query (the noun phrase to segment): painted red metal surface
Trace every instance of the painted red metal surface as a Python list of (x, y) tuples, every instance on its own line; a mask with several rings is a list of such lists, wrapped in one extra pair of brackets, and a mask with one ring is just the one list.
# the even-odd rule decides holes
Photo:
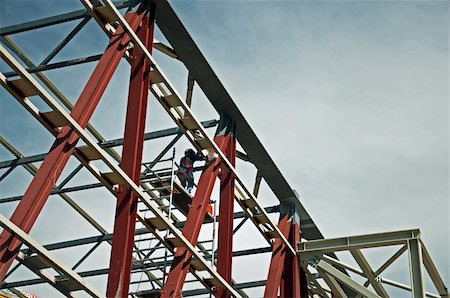
[[(300, 284), (300, 268), (299, 264), (298, 255), (294, 255), (287, 253), (285, 259), (284, 264), (284, 268), (280, 291), (280, 297), (301, 297)], [(298, 224), (291, 222), (291, 226), (288, 240), (294, 248), (300, 240), (300, 230)]]
[[(122, 156), (121, 167), (124, 171), (135, 183), (139, 184), (140, 180), (145, 125), (150, 74), (150, 64), (136, 46), (132, 51), (132, 59), (130, 83), (124, 137), (124, 142)], [(136, 219), (137, 215), (137, 196), (125, 185), (120, 185), (117, 200), (114, 230), (112, 241), (112, 249), (108, 276), (107, 297), (124, 297), (128, 296)], [(138, 36), (150, 52), (152, 51), (154, 24), (153, 18), (145, 17), (142, 22), (142, 26), (138, 30)]]
[[(269, 298), (278, 297), (278, 291), (280, 287), (282, 275), (284, 268), (284, 263), (287, 252), (286, 245), (277, 237), (272, 248), (272, 256), (268, 276), (264, 296), (265, 298)], [(288, 214), (282, 214), (278, 226), (283, 235), (288, 238), (290, 233), (291, 223), (288, 219)]]
[(308, 287), (307, 278), (306, 274), (302, 268), (300, 267), (299, 273), (300, 275), (300, 297), (303, 298), (308, 298)]
[[(55, 141), (34, 178), (11, 217), (11, 221), (27, 233), (30, 231), (33, 225), (42, 209), (74, 149), (79, 137), (71, 127), (66, 126), (59, 132)], [(70, 114), (82, 127), (86, 126), (110, 80), (113, 74), (126, 50), (127, 45), (130, 39), (126, 34), (122, 34), (123, 30), (119, 27), (116, 34), (112, 37), (104, 53)], [(0, 237), (0, 280), (3, 281), (7, 272), (20, 248), (22, 243), (17, 239), (11, 236), (10, 232), (4, 231)], [(140, 9), (135, 13), (129, 13), (125, 17), (134, 31), (141, 22), (144, 15), (145, 10)]]
[[(229, 169), (223, 166), (221, 175), (219, 176), (221, 180), (220, 187), (219, 223), (218, 236), (218, 247), (217, 264), (217, 271), (230, 285), (232, 282), (232, 276), (233, 236), (234, 202), (234, 176)], [(236, 156), (236, 141), (233, 135), (229, 140), (228, 148), (224, 153), (233, 166), (235, 166)], [(215, 296), (218, 297), (226, 298), (230, 297), (230, 293), (222, 287), (218, 287)]]
[[(220, 168), (221, 159), (218, 158), (205, 168), (199, 180), (197, 189), (192, 202), (182, 233), (192, 245), (196, 245), (202, 224), (206, 214), (214, 184)], [(182, 288), (190, 265), (190, 261), (192, 254), (184, 247), (177, 247), (171, 269), (169, 273), (164, 287), (161, 291), (161, 298), (174, 297), (181, 297)], [(229, 143), (230, 135), (221, 135), (214, 138), (215, 143), (217, 144), (221, 151), (225, 151)]]

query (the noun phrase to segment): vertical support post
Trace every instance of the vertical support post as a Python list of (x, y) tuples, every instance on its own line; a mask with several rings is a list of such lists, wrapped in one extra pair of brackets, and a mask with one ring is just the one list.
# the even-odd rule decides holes
[[(206, 166), (199, 180), (196, 192), (192, 201), (182, 233), (192, 245), (196, 245), (202, 224), (208, 208), (211, 194), (221, 165), (221, 159), (217, 158)], [(169, 273), (164, 287), (161, 291), (161, 297), (181, 297), (182, 288), (189, 268), (192, 255), (185, 247), (177, 247), (171, 269)], [(219, 125), (214, 141), (222, 152), (226, 151), (231, 135), (224, 135)]]
[(417, 238), (415, 239), (408, 240), (408, 245), (410, 274), (412, 294), (413, 298), (425, 297), (425, 291), (423, 279), (422, 266), (422, 250), (420, 241)]
[[(278, 291), (280, 286), (282, 275), (284, 268), (285, 267), (280, 264), (284, 264), (287, 251), (286, 250), (286, 245), (277, 237), (272, 248), (272, 256), (268, 276), (264, 296), (266, 298), (278, 297)], [(288, 214), (282, 214), (279, 222), (278, 226), (280, 230), (287, 239), (290, 233), (291, 223), (288, 219)]]
[[(139, 49), (136, 47), (131, 51), (132, 57), (130, 83), (124, 137), (121, 167), (128, 176), (138, 185), (140, 180), (145, 125), (150, 74), (150, 64)], [(137, 205), (138, 197), (125, 185), (120, 185), (118, 192), (113, 236), (112, 241), (112, 249), (108, 276), (107, 297), (124, 297), (128, 295), (134, 239), (135, 228), (137, 213)], [(149, 51), (152, 51), (154, 24), (154, 3), (146, 9), (150, 10), (150, 15), (143, 18), (142, 25), (137, 33), (139, 37)]]
[(194, 82), (195, 82), (193, 77), (192, 77), (190, 73), (188, 75), (187, 89), (186, 98), (186, 102), (189, 107), (191, 106), (192, 102), (193, 90), (194, 86)]
[[(306, 272), (304, 271), (302, 267), (299, 268), (300, 280), (300, 296), (298, 297), (304, 298), (308, 298), (308, 284)], [(298, 256), (297, 258), (299, 258)]]
[[(30, 231), (39, 214), (44, 206), (53, 188), (54, 187), (75, 147), (79, 137), (73, 129), (69, 126), (65, 126), (59, 132), (55, 141), (40, 167), (38, 171), (11, 217), (11, 221), (26, 233)], [(88, 122), (94, 111), (110, 80), (121, 59), (125, 52), (130, 39), (120, 26), (115, 34), (111, 38), (107, 48), (102, 56), (70, 114), (79, 124), (83, 128), (87, 126)], [(15, 238), (7, 231), (3, 231), (0, 237), (0, 280), (3, 281), (7, 272), (20, 248), (22, 242)], [(128, 13), (125, 17), (133, 30), (136, 30), (146, 12), (140, 6), (137, 12)]]
[(262, 179), (262, 177), (258, 169), (257, 174), (255, 179), (254, 190), (253, 188), (253, 193), (256, 199), (258, 196), (258, 195)]
[[(219, 218), (218, 241), (218, 246), (217, 267), (218, 272), (230, 285), (232, 281), (233, 231), (234, 207), (234, 176), (228, 168), (222, 166), (222, 172), (219, 176), (220, 180), (220, 195)], [(234, 167), (235, 166), (236, 160), (236, 135), (235, 126), (231, 118), (227, 116), (222, 116), (220, 121), (228, 124), (219, 124), (219, 127), (222, 126), (226, 129), (225, 134), (230, 136), (228, 146), (224, 154)], [(229, 298), (230, 296), (229, 292), (222, 287), (218, 287), (217, 291), (215, 294), (216, 297)]]
[[(284, 245), (282, 248), (280, 239), (276, 239), (273, 248), (272, 258), (269, 271), (264, 297), (277, 297), (278, 293), (278, 289), (280, 289), (280, 297), (308, 297), (308, 292), (306, 274), (300, 266), (298, 254), (292, 255), (286, 252)], [(301, 238), (300, 225), (300, 216), (296, 201), (299, 197), (295, 191), (296, 197), (282, 201), (280, 207), (280, 220), (279, 227), (281, 231), (289, 241), (292, 246), (296, 247)]]
[[(285, 258), (284, 265), (283, 279), (281, 284), (280, 297), (307, 297), (307, 291), (305, 296), (301, 296), (300, 281), (300, 269), (298, 257), (299, 256), (295, 255), (287, 254)], [(289, 235), (289, 241), (292, 246), (296, 248), (296, 244), (300, 241), (300, 231), (299, 226), (295, 222), (291, 222), (291, 227)]]

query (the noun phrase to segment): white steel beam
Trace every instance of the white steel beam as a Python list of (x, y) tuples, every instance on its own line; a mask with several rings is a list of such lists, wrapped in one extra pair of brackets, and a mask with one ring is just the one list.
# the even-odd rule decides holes
[(425, 296), (425, 291), (423, 279), (422, 264), (422, 252), (421, 245), (419, 239), (413, 239), (409, 240), (408, 239), (409, 257), (410, 276), (411, 282), (412, 294), (414, 298), (420, 298)]
[(413, 230), (409, 230), (363, 235), (345, 237), (329, 239), (306, 241), (298, 243), (298, 251), (300, 254), (319, 253), (324, 253), (355, 249), (369, 248), (404, 244), (411, 239), (416, 239), (420, 236), (420, 232), (417, 228)]
[[(392, 286), (397, 288), (406, 290), (410, 292), (411, 292), (411, 287), (407, 285), (394, 281), (391, 280), (386, 278), (378, 277), (378, 279), (381, 283)], [(443, 295), (445, 296), (437, 295), (432, 293), (426, 292), (425, 295), (425, 297), (439, 298), (448, 298), (448, 296)]]
[(325, 272), (346, 285), (357, 293), (369, 298), (380, 298), (382, 297), (370, 291), (365, 287), (359, 284), (346, 275), (323, 260), (320, 260), (317, 265), (316, 269), (320, 272)]
[[(403, 246), (391, 257), (376, 270), (374, 274), (375, 274), (376, 278), (378, 276), (385, 270), (407, 250), (408, 248), (407, 244), (406, 244)], [(364, 285), (365, 286), (367, 287), (368, 286), (370, 282), (368, 281), (366, 281)]]
[(365, 277), (364, 273), (359, 269), (349, 265), (337, 260), (326, 255), (323, 255), (322, 258), (331, 264), (342, 268), (346, 270), (352, 271), (352, 272), (357, 274), (363, 277)]
[(380, 296), (385, 297), (390, 297), (382, 285), (377, 281), (374, 273), (369, 263), (362, 253), (360, 249), (355, 249), (350, 251), (352, 255), (362, 270), (366, 278), (367, 278), (374, 289)]
[(66, 277), (70, 279), (90, 295), (94, 297), (106, 297), (101, 294), (74, 271), (61, 262), (40, 244), (1, 214), (0, 215), (0, 224), (3, 228), (7, 230), (41, 257), (49, 264), (58, 271), (65, 275)]
[(449, 293), (447, 288), (444, 283), (441, 277), (430, 256), (426, 248), (422, 242), (420, 240), (422, 251), (423, 263), (429, 275), (439, 294), (443, 297), (449, 297)]
[(348, 298), (347, 294), (344, 291), (340, 285), (333, 276), (326, 271), (319, 267), (316, 268), (320, 275), (326, 283), (330, 288), (332, 295), (332, 297), (343, 298)]

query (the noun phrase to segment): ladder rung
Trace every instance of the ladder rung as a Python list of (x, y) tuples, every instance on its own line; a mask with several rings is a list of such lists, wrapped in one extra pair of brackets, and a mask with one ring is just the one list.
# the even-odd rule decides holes
[(245, 199), (241, 200), (241, 203), (248, 208), (253, 208), (257, 206), (256, 202), (254, 201), (256, 200), (250, 199)]
[(38, 93), (34, 86), (22, 79), (17, 79), (15, 80), (8, 80), (8, 85), (11, 85), (14, 90), (21, 96), (24, 97), (28, 97), (33, 96), (38, 94)]
[(145, 220), (149, 225), (158, 230), (162, 231), (167, 229), (167, 227), (164, 221), (157, 217), (153, 217), (149, 218), (146, 218)]
[(261, 224), (264, 224), (269, 222), (268, 218), (262, 214), (256, 214), (258, 215), (254, 215), (253, 217), (255, 220), (256, 221)]
[(61, 280), (57, 280), (55, 284), (60, 285), (66, 289), (69, 293), (85, 289), (76, 282), (70, 279), (65, 279), (65, 278)]
[(196, 270), (199, 271), (203, 271), (207, 270), (207, 269), (206, 265), (202, 262), (200, 260), (196, 259), (196, 260), (191, 261), (190, 266)]
[(156, 84), (164, 82), (164, 80), (161, 74), (157, 70), (153, 69), (152, 69), (150, 73), (150, 80), (151, 84)]
[(117, 18), (113, 12), (109, 9), (109, 7), (104, 6), (100, 6), (98, 7), (94, 7), (94, 10), (97, 15), (106, 23), (112, 23), (116, 21), (117, 19)]
[(101, 159), (101, 155), (95, 150), (92, 147), (88, 146), (83, 146), (78, 148), (77, 147), (77, 151), (83, 155), (87, 161), (97, 160)]
[(265, 231), (264, 233), (269, 239), (278, 238), (278, 233), (277, 235), (276, 231), (272, 230), (268, 231)]
[(166, 185), (162, 184), (164, 185), (160, 187), (155, 187), (150, 190), (157, 191), (162, 190), (166, 190), (170, 189), (170, 185)]
[(194, 118), (190, 117), (183, 117), (185, 118), (180, 118), (179, 120), (184, 127), (189, 130), (191, 130), (198, 129), (198, 125)]
[(172, 108), (176, 107), (181, 105), (179, 100), (176, 95), (170, 95), (166, 96), (163, 96), (162, 99), (166, 104), (168, 106)]
[(166, 238), (166, 241), (174, 247), (183, 247), (185, 246), (183, 242), (182, 243), (181, 239), (174, 237), (168, 237), (170, 238)]
[(195, 138), (196, 143), (201, 147), (199, 148), (205, 149), (209, 149), (211, 147), (210, 142), (207, 138), (199, 137), (200, 138)]
[(65, 118), (61, 116), (55, 111), (51, 111), (47, 112), (40, 112), (40, 116), (48, 123), (54, 128), (69, 125), (69, 123)]
[(126, 183), (122, 177), (114, 172), (109, 172), (107, 173), (101, 173), (101, 176), (109, 182), (110, 182), (111, 185), (121, 184), (125, 184)]
[(24, 257), (24, 262), (26, 262), (30, 264), (33, 268), (40, 270), (48, 268), (49, 268), (53, 267), (44, 260), (44, 259), (37, 255), (33, 255), (35, 256)]
[(215, 286), (219, 286), (221, 285), (220, 281), (216, 278), (205, 278), (203, 279), (205, 283), (209, 285), (211, 287)]

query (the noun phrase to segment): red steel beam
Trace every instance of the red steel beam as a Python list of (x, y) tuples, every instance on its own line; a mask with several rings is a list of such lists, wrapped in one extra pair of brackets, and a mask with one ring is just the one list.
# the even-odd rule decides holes
[[(232, 279), (233, 233), (234, 199), (234, 175), (226, 166), (222, 167), (222, 173), (218, 176), (221, 180), (220, 187), (219, 223), (218, 236), (218, 247), (217, 266), (218, 273), (230, 284), (232, 283)], [(227, 149), (224, 153), (232, 165), (235, 166), (236, 156), (236, 140), (233, 133), (232, 136), (229, 140), (229, 144)], [(230, 293), (222, 287), (218, 287), (214, 297), (228, 298), (230, 297)], [(230, 124), (234, 129), (234, 125), (231, 122)]]
[[(125, 127), (121, 167), (124, 171), (135, 183), (139, 185), (140, 179), (147, 105), (150, 75), (150, 64), (136, 46), (132, 51), (131, 75), (130, 80), (128, 102)], [(137, 215), (137, 205), (138, 197), (125, 185), (120, 185), (118, 193), (115, 217), (114, 231), (112, 241), (112, 249), (108, 276), (107, 297), (124, 297), (128, 296), (133, 248), (135, 227)], [(152, 51), (154, 26), (154, 19), (152, 14), (151, 18), (145, 17), (138, 32), (138, 36), (150, 52)]]
[[(65, 126), (59, 132), (54, 143), (14, 212), (10, 220), (28, 234), (42, 209), (74, 149), (79, 138), (75, 131), (69, 126)], [(119, 63), (125, 52), (130, 39), (120, 26), (110, 40), (109, 44), (97, 65), (84, 89), (70, 114), (79, 124), (83, 128), (86, 126)], [(0, 237), (0, 280), (3, 281), (7, 272), (19, 250), (21, 245), (21, 241), (13, 237), (8, 231), (3, 231)], [(145, 9), (140, 7), (137, 12), (128, 13), (125, 17), (133, 30), (136, 30), (145, 15)]]
[[(287, 252), (286, 246), (280, 238), (276, 238), (272, 248), (272, 256), (268, 276), (264, 296), (265, 298), (269, 298), (278, 297), (278, 291), (280, 287), (281, 280), (284, 267), (284, 263)], [(291, 223), (288, 219), (288, 214), (282, 214), (278, 226), (280, 230), (287, 239), (290, 233)]]
[[(205, 168), (200, 178), (196, 192), (192, 201), (188, 215), (182, 233), (192, 245), (196, 245), (202, 224), (208, 209), (210, 198), (222, 159), (218, 158)], [(161, 291), (161, 298), (176, 297), (181, 297), (182, 288), (190, 265), (190, 261), (192, 254), (184, 247), (177, 247), (171, 269), (169, 273), (164, 287)], [(213, 138), (220, 150), (225, 151), (230, 141), (231, 135), (220, 135)]]

